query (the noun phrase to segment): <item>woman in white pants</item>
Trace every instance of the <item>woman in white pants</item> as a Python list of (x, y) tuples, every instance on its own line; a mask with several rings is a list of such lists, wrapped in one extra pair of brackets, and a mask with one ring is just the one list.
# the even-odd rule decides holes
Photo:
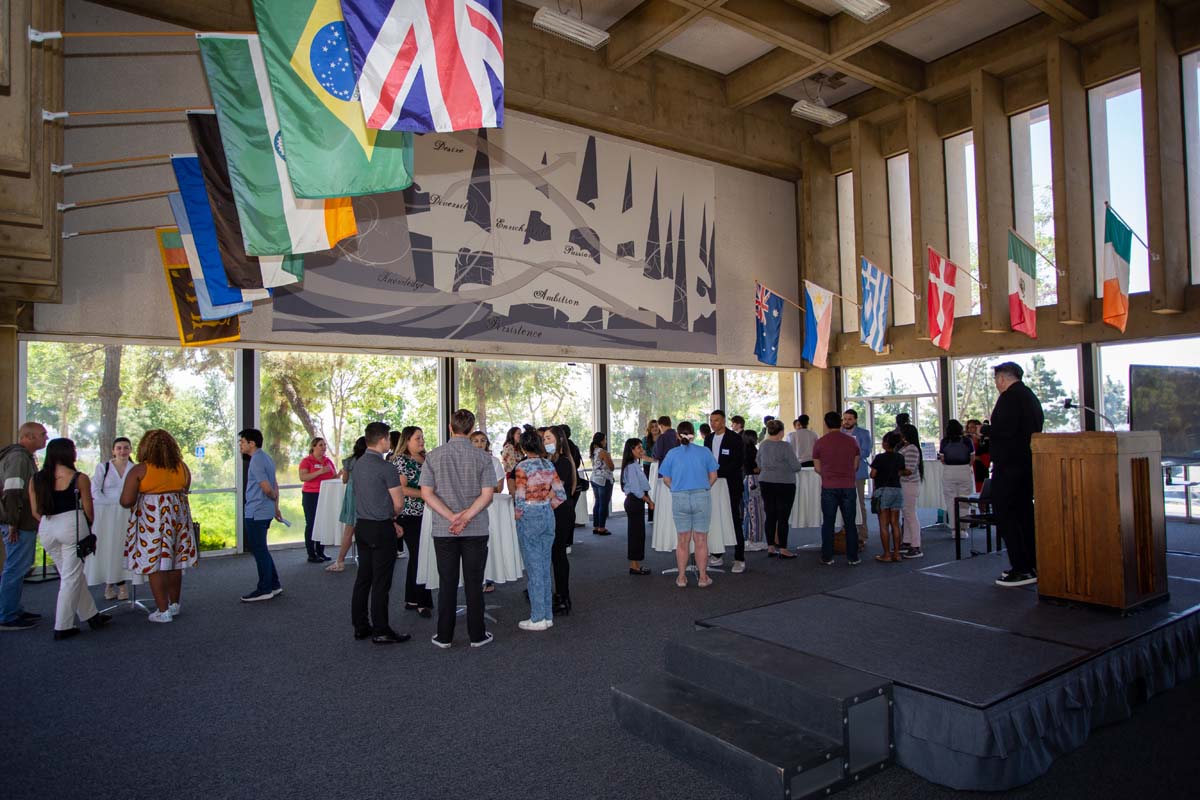
[[(941, 440), (939, 450), (939, 459), (943, 464), (943, 500), (948, 524), (953, 525), (955, 509), (955, 497), (969, 497), (974, 491), (974, 447), (970, 438), (964, 435), (964, 428), (958, 420), (952, 419), (946, 425), (946, 438)], [(956, 539), (959, 535), (957, 529), (954, 533)]]
[(905, 458), (905, 469), (901, 475), (901, 487), (903, 495), (903, 544), (901, 549), (903, 558), (921, 558), (924, 554), (921, 548), (921, 526), (918, 514), (918, 503), (921, 482), (924, 476), (922, 455), (919, 444), (919, 434), (916, 427), (910, 423), (900, 426), (900, 432), (904, 439), (904, 443), (899, 452)]
[(29, 491), (32, 514), (39, 523), (38, 534), (44, 548), (53, 560), (60, 575), (54, 634), (55, 641), (69, 638), (81, 632), (75, 624), (76, 615), (97, 630), (110, 621), (110, 616), (99, 613), (87, 586), (82, 562), (76, 551), (77, 542), (90, 534), (93, 509), (89, 478), (75, 470), (76, 449), (71, 439), (59, 438), (48, 442), (44, 463), (30, 483)]

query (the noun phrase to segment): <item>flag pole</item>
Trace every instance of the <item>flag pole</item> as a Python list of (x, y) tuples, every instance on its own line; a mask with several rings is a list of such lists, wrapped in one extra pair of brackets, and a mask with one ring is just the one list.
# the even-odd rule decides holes
[(79, 208), (123, 203), (165, 197), (173, 193), (173, 190), (159, 191), (120, 196), (115, 196), (91, 200), (57, 204), (57, 209), (60, 213)]
[[(981, 282), (975, 276), (971, 274), (969, 270), (958, 267), (957, 269), (958, 273), (963, 274), (978, 285), (982, 289), (987, 289), (988, 285)], [(926, 249), (932, 251), (943, 258), (945, 260), (954, 263), (952, 260), (942, 254), (930, 245), (926, 244)]]
[[(153, 38), (194, 37), (199, 33), (222, 33), (228, 35), (254, 35), (256, 31), (227, 31), (223, 32), (190, 30), (180, 31), (42, 31), (29, 27), (27, 33), (28, 40), (32, 42), (43, 42), (56, 39), (89, 39), (112, 38)], [(195, 51), (181, 51), (179, 55), (191, 55)]]
[(214, 111), (213, 107), (204, 107), (186, 106), (184, 107), (169, 107), (130, 109), (113, 109), (78, 111), (53, 111), (43, 110), (43, 121), (51, 122), (72, 117), (119, 115), (157, 114), (171, 114), (195, 111)]
[(1133, 237), (1144, 246), (1152, 260), (1158, 260), (1158, 257), (1146, 242), (1120, 214), (1115, 209), (1107, 199), (1105, 205), (1106, 209), (1111, 210), (1114, 215), (1129, 229)]
[(76, 171), (82, 169), (122, 165), (149, 162), (165, 161), (171, 158), (171, 154), (156, 154), (152, 155), (136, 156), (101, 160), (60, 164), (51, 164), (51, 172), (57, 174)]
[(1066, 272), (1058, 269), (1056, 263), (1047, 256), (1033, 244), (1026, 239), (1017, 231), (1010, 226), (1009, 232), (1033, 251), (1036, 255), (1040, 257), (1054, 269), (1058, 275), (1066, 275)]
[(144, 226), (118, 227), (94, 229), (70, 232), (64, 232), (60, 235), (64, 240), (81, 236), (87, 236), (136, 231), (155, 230), (159, 228), (168, 227), (172, 225), (148, 225)]
[(802, 313), (805, 311), (804, 307), (782, 294), (772, 289), (764, 283), (756, 278), (755, 282), (775, 295), (779, 297), (785, 302), (799, 309)]

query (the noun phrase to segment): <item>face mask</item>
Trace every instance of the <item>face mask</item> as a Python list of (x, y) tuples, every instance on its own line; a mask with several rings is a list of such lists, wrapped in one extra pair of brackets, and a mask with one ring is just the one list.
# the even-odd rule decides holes
[(545, 449), (548, 454), (554, 454), (556, 451), (556, 444), (545, 444)]

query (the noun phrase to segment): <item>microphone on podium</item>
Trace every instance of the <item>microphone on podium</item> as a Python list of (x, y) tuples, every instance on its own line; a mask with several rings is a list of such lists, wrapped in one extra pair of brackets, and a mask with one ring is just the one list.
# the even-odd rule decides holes
[(1115, 431), (1115, 425), (1110, 418), (1091, 407), (1075, 404), (1071, 398), (1065, 398), (1061, 407), (1065, 409), (1081, 409), (1092, 413), (1096, 416), (1108, 423), (1111, 430)]

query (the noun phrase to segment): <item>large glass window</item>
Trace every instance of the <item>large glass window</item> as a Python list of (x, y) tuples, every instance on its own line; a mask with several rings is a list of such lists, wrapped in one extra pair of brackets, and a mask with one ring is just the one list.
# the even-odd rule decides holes
[(619, 460), (618, 446), (631, 437), (644, 438), (649, 419), (665, 415), (670, 416), (674, 424), (688, 419), (698, 426), (701, 422), (707, 422), (709, 412), (716, 406), (713, 391), (712, 370), (700, 368), (681, 368), (611, 365), (608, 369), (608, 392), (611, 422), (609, 439), (615, 453), (614, 459)]
[(956, 418), (965, 423), (969, 419), (985, 420), (989, 418), (998, 396), (994, 383), (992, 366), (1003, 361), (1012, 361), (1020, 365), (1024, 371), (1023, 381), (1041, 401), (1045, 417), (1044, 432), (1063, 432), (1081, 430), (1078, 409), (1064, 409), (1063, 401), (1068, 398), (1080, 403), (1078, 352), (1076, 348), (1018, 354), (1008, 353), (953, 359), (953, 371), (955, 396), (954, 411)]
[(593, 369), (590, 364), (530, 361), (499, 361), (466, 359), (457, 361), (459, 404), (477, 414), (477, 428), (486, 431), (493, 443), (493, 453), (498, 456), (506, 433), (510, 427), (531, 424), (537, 427), (567, 423), (571, 429), (571, 437), (585, 457), (594, 431), (592, 389)]
[(726, 400), (725, 412), (727, 416), (740, 415), (745, 418), (747, 427), (759, 431), (763, 429), (763, 416), (770, 415), (778, 418), (787, 417), (784, 421), (788, 430), (791, 430), (791, 418), (781, 412), (780, 403), (780, 381), (785, 375), (777, 372), (744, 370), (725, 370)]
[(843, 297), (842, 304), (842, 329), (847, 332), (858, 331), (858, 307), (855, 301), (858, 295), (859, 270), (857, 265), (855, 223), (853, 174), (845, 173), (836, 177), (838, 220), (838, 233), (840, 276), (840, 293)]
[(270, 543), (295, 542), (303, 539), (303, 515), (298, 467), (301, 459), (308, 454), (311, 438), (322, 437), (328, 444), (327, 454), (340, 468), (341, 460), (349, 455), (367, 423), (379, 420), (388, 422), (395, 430), (411, 424), (422, 427), (429, 450), (445, 438), (440, 435), (437, 410), (438, 398), (437, 359), (431, 358), (303, 352), (265, 351), (260, 353), (260, 427), (264, 436), (264, 448), (275, 460), (280, 488), (280, 505), (283, 516), (294, 523), (290, 528), (274, 524), (270, 530)]
[[(944, 140), (949, 257), (960, 269), (964, 269), (977, 279), (979, 275), (975, 161), (972, 130)], [(956, 281), (955, 317), (980, 313), (980, 299), (977, 282), (968, 279)]]
[(1192, 283), (1200, 283), (1200, 50), (1182, 58), (1182, 81), (1185, 115), (1189, 224)]
[(900, 413), (908, 413), (919, 431), (923, 441), (938, 441), (941, 436), (938, 366), (936, 361), (925, 361), (865, 367), (851, 367), (844, 370), (844, 393), (846, 408), (854, 408), (859, 414), (859, 425), (871, 430), (874, 437), (876, 452), (881, 448), (882, 437), (896, 427), (896, 416)]
[(1053, 184), (1051, 157), (1050, 126), (1048, 106), (1042, 106), (1016, 115), (1010, 119), (1015, 230), (1042, 253), (1036, 260), (1037, 305), (1057, 305), (1057, 277), (1055, 267), (1042, 257), (1055, 258)]
[[(1144, 241), (1147, 237), (1147, 225), (1140, 75), (1134, 74), (1089, 90), (1089, 102), (1096, 266), (1096, 294), (1101, 297), (1103, 283), (1102, 270), (1105, 203), (1110, 202), (1115, 210)], [(1135, 240), (1132, 247), (1129, 286), (1130, 293), (1149, 291), (1149, 271), (1146, 249)]]
[(44, 423), (51, 436), (74, 439), (78, 453), (77, 468), (90, 473), (111, 455), (111, 439), (122, 435), (132, 440), (135, 454), (142, 433), (160, 427), (176, 437), (192, 476), (191, 506), (195, 520), (201, 524), (200, 549), (216, 550), (236, 547), (236, 495), (234, 487), (235, 451), (234, 350), (35, 341), (26, 343), (26, 418)]
[(887, 168), (892, 275), (894, 279), (893, 303), (894, 325), (914, 324), (915, 320), (913, 252), (910, 183), (908, 154), (904, 153), (886, 160)]

